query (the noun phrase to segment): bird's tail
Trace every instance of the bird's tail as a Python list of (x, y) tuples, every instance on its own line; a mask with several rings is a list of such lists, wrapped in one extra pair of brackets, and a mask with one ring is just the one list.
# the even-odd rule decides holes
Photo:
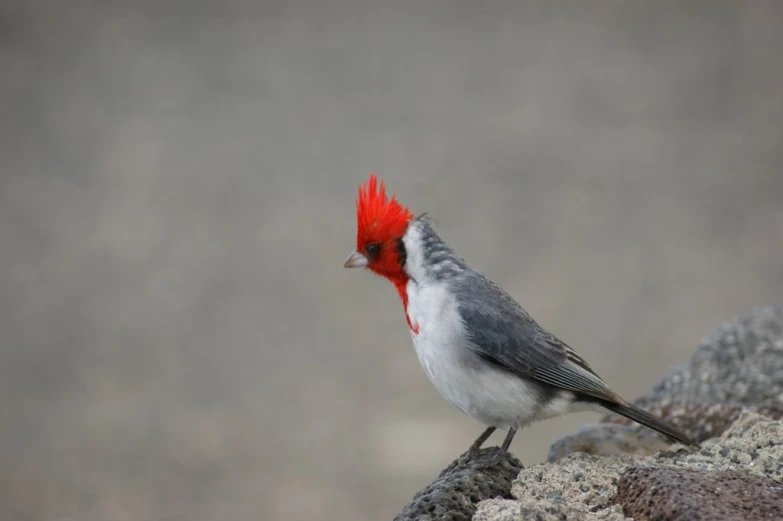
[(604, 401), (600, 405), (613, 412), (616, 413), (654, 430), (664, 435), (672, 440), (695, 448), (700, 448), (700, 445), (692, 440), (685, 434), (679, 430), (653, 415), (633, 405), (626, 403), (623, 404)]

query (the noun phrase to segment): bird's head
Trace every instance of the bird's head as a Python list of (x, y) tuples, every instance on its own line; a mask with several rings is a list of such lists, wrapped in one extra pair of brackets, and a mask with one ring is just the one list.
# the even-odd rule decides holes
[(349, 255), (344, 264), (345, 268), (365, 267), (397, 284), (408, 280), (403, 268), (405, 261), (405, 250), (402, 239), (413, 216), (409, 209), (396, 201), (394, 194), (387, 198), (383, 181), (379, 181), (375, 174), (370, 174), (369, 179), (359, 187), (356, 204), (357, 214), (357, 235), (356, 250)]

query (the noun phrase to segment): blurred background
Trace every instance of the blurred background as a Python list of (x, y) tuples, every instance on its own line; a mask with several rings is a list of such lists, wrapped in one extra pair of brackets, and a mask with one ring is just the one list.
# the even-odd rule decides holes
[[(783, 6), (774, 0), (751, 2), (435, 2), (112, 1), (0, 0), (0, 420), (0, 505), (4, 519), (109, 521), (389, 519), (484, 429), (439, 398), (419, 367), (396, 293), (383, 279), (341, 267), (355, 240), (355, 188), (374, 170), (415, 213), (429, 211), (448, 244), (520, 300), (538, 321), (581, 352), (615, 389), (630, 399), (645, 392), (718, 324), (756, 305), (780, 302), (783, 285)], [(511, 449), (528, 464), (542, 461), (551, 440), (599, 417), (586, 413), (543, 423), (520, 432)]]

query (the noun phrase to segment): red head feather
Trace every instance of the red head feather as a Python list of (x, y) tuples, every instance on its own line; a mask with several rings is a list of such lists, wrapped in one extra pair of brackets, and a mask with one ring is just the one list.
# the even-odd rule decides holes
[[(396, 201), (394, 194), (388, 199), (382, 179), (379, 186), (377, 175), (371, 173), (368, 180), (358, 188), (358, 197), (356, 202), (357, 212), (357, 251), (367, 255), (369, 260), (368, 267), (377, 274), (385, 276), (394, 282), (397, 275), (403, 275), (397, 245), (397, 241), (402, 238), (413, 215), (408, 209)], [(380, 248), (377, 255), (371, 255), (367, 248), (376, 243)]]
[(383, 180), (378, 188), (377, 176), (371, 173), (369, 179), (358, 188), (357, 209), (357, 251), (368, 258), (367, 266), (371, 271), (388, 279), (394, 284), (402, 301), (409, 327), (414, 333), (418, 333), (418, 326), (412, 325), (407, 313), (408, 299), (406, 289), (408, 277), (403, 268), (404, 250), (401, 241), (413, 216), (409, 209), (397, 202), (394, 195), (387, 199)]

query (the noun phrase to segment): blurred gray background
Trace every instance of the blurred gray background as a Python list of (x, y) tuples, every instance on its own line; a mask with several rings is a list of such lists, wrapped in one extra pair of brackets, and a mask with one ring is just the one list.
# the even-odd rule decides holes
[[(753, 305), (780, 302), (783, 285), (783, 8), (779, 2), (496, 2), (370, 2), (158, 1), (115, 2), (5, 1), (0, 2), (0, 325), (2, 352), (0, 375), (0, 507), (3, 519), (111, 521), (389, 519), (484, 429), (443, 402), (420, 371), (397, 295), (386, 281), (341, 266), (355, 242), (354, 191), (374, 170), (413, 212), (430, 211), (443, 237), (467, 260), (506, 288), (546, 327), (579, 350), (618, 391), (630, 398), (645, 392), (668, 368), (686, 358), (705, 333)], [(512, 448), (527, 463), (541, 462), (552, 439), (598, 417), (587, 413), (541, 424), (519, 433)]]

